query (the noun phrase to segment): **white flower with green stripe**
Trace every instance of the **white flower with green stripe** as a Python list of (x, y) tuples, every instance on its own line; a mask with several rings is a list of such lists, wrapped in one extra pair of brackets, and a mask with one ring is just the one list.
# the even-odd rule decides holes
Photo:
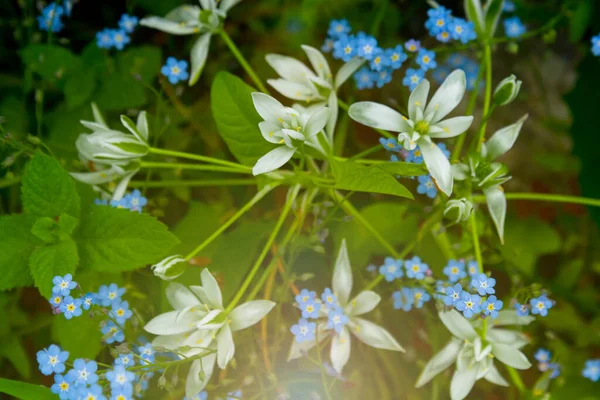
[(463, 116), (444, 119), (461, 101), (466, 89), (466, 78), (463, 70), (455, 70), (447, 78), (429, 101), (427, 101), (430, 85), (429, 80), (423, 80), (410, 95), (408, 106), (408, 117), (387, 106), (372, 102), (359, 102), (352, 105), (349, 110), (349, 115), (358, 122), (371, 127), (398, 133), (398, 139), (407, 150), (412, 150), (419, 146), (425, 163), (432, 177), (439, 188), (447, 195), (451, 195), (453, 187), (453, 180), (449, 161), (440, 148), (431, 139), (443, 139), (455, 137), (463, 133), (470, 127), (473, 120), (473, 116)]

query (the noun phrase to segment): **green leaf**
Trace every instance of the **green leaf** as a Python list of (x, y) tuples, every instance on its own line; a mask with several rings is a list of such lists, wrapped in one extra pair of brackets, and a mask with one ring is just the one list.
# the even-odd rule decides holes
[(338, 189), (362, 192), (388, 194), (413, 199), (412, 194), (391, 175), (378, 165), (366, 166), (349, 161), (340, 162), (332, 161), (333, 173), (336, 181), (335, 186)]
[(254, 107), (251, 95), (255, 90), (246, 84), (239, 78), (227, 72), (219, 72), (214, 79), (211, 89), (211, 107), (213, 116), (216, 122), (219, 133), (236, 159), (245, 165), (254, 165), (257, 160), (275, 147), (264, 139), (257, 125), (262, 121)]
[(52, 279), (57, 275), (73, 274), (74, 273), (79, 260), (76, 243), (71, 238), (57, 243), (39, 247), (32, 253), (29, 262), (31, 273), (34, 279), (35, 285), (44, 297), (49, 298), (52, 293)]
[(485, 12), (485, 26), (487, 37), (491, 38), (494, 36), (500, 16), (503, 10), (504, 0), (488, 0), (484, 10)]
[(90, 98), (96, 87), (96, 78), (93, 72), (93, 69), (83, 68), (69, 75), (65, 82), (63, 90), (66, 102), (68, 108), (74, 108), (87, 102)]
[(36, 247), (40, 242), (31, 232), (31, 228), (33, 224), (32, 218), (25, 215), (11, 215), (0, 217), (0, 260), (0, 270), (2, 274), (2, 279), (0, 279), (0, 290), (5, 290), (20, 287), (29, 286), (33, 284), (33, 280), (30, 274), (28, 262), (29, 257)]
[(65, 48), (57, 45), (49, 44), (30, 44), (21, 53), (22, 59), (24, 64), (46, 79), (52, 81), (59, 80), (70, 72), (81, 68), (81, 59)]
[(428, 173), (426, 168), (423, 164), (419, 164), (404, 162), (387, 162), (385, 163), (377, 164), (380, 168), (389, 173), (394, 175), (411, 177), (416, 176), (426, 175)]
[(569, 14), (568, 23), (569, 21), (569, 39), (572, 43), (576, 43), (582, 39), (590, 24), (594, 9), (594, 2), (591, 0), (581, 0), (576, 3), (576, 7)]
[(74, 235), (79, 247), (82, 267), (94, 269), (100, 271), (115, 272), (132, 270), (159, 261), (179, 241), (173, 234), (169, 232), (166, 226), (153, 217), (145, 214), (140, 214), (123, 209), (99, 206), (90, 207), (89, 213), (82, 216), (79, 229)]
[(99, 325), (99, 321), (89, 317), (89, 313), (85, 312), (79, 317), (68, 320), (61, 315), (54, 318), (52, 326), (52, 337), (63, 350), (69, 351), (71, 360), (79, 358), (95, 359), (102, 347), (102, 335)]
[(560, 249), (561, 241), (560, 237), (556, 231), (547, 223), (537, 219), (524, 219), (508, 221), (505, 228), (504, 243), (502, 250), (505, 259), (511, 260), (513, 264), (527, 276), (533, 277), (535, 272), (535, 262), (539, 256), (556, 252)]
[(464, 7), (468, 20), (474, 22), (476, 32), (479, 34), (483, 31), (483, 27), (484, 20), (483, 13), (480, 0), (464, 0)]
[(101, 82), (98, 89), (94, 95), (94, 99), (100, 109), (104, 111), (119, 110), (139, 107), (145, 104), (147, 100), (144, 88), (141, 82), (136, 82), (132, 77), (115, 72), (104, 77)]
[[(185, 216), (178, 222), (173, 231), (179, 239), (182, 242), (172, 250), (173, 254), (187, 254), (191, 251), (221, 226), (220, 217), (223, 213), (222, 209), (218, 208), (218, 205), (210, 205), (196, 201), (192, 201)], [(214, 247), (213, 243), (202, 251), (201, 255), (206, 256), (210, 256)]]
[(53, 243), (57, 241), (56, 229), (58, 226), (54, 219), (47, 217), (43, 217), (36, 220), (32, 228), (31, 229), (31, 233), (41, 240), (46, 243)]
[(56, 400), (57, 396), (52, 393), (49, 388), (40, 385), (36, 385), (24, 382), (0, 378), (0, 392), (17, 398), (21, 400)]
[(31, 364), (30, 359), (21, 342), (18, 337), (13, 337), (4, 342), (0, 346), (0, 357), (2, 356), (9, 360), (22, 377), (29, 379), (31, 375)]
[(22, 190), (23, 205), (26, 213), (37, 216), (54, 218), (64, 214), (68, 214), (74, 217), (79, 217), (79, 197), (75, 189), (73, 180), (70, 176), (55, 159), (40, 152), (37, 152), (26, 166), (23, 179)]
[[(406, 205), (389, 202), (378, 202), (360, 209), (360, 212), (383, 237), (393, 246), (397, 246), (408, 241), (414, 237), (418, 229), (416, 214), (408, 214)], [(333, 248), (338, 248), (343, 238), (347, 239), (347, 245), (351, 262), (356, 269), (366, 265), (374, 254), (381, 255), (389, 255), (389, 251), (379, 243), (363, 225), (353, 220), (332, 223), (331, 229), (335, 244)]]
[(151, 82), (159, 73), (162, 63), (162, 54), (160, 48), (151, 46), (141, 46), (139, 47), (133, 47), (117, 55), (117, 65), (120, 72), (122, 75), (136, 79), (140, 78), (145, 82)]

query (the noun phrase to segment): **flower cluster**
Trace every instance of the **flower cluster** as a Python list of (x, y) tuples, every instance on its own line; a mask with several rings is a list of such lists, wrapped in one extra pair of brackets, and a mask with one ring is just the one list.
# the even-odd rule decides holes
[(583, 372), (582, 370), (582, 375), (590, 380), (597, 383), (600, 379), (600, 359), (593, 359), (585, 361), (585, 366)]
[(127, 14), (123, 14), (120, 19), (118, 24), (119, 28), (117, 29), (106, 28), (96, 33), (96, 43), (99, 48), (108, 49), (114, 48), (118, 50), (123, 50), (127, 44), (131, 41), (129, 34), (133, 33), (139, 22), (138, 18)]
[(461, 18), (455, 17), (452, 15), (452, 11), (442, 6), (439, 6), (428, 10), (428, 18), (425, 23), (425, 24), (430, 36), (434, 37), (441, 42), (446, 43), (453, 39), (465, 44), (477, 38), (473, 22), (467, 21)]
[(594, 56), (600, 56), (600, 34), (597, 34), (591, 38), (592, 48), (592, 52)]
[(38, 26), (40, 30), (54, 32), (60, 32), (64, 27), (62, 20), (63, 16), (71, 16), (72, 4), (71, 0), (63, 1), (63, 5), (59, 5), (54, 1), (42, 9), (41, 15), (37, 16)]
[(143, 196), (139, 190), (134, 190), (133, 192), (126, 194), (119, 200), (114, 199), (109, 201), (104, 199), (95, 199), (94, 203), (97, 205), (109, 205), (114, 208), (119, 208), (128, 209), (140, 213), (144, 210), (143, 209), (147, 204), (147, 199)]
[(535, 353), (534, 357), (538, 362), (538, 369), (542, 372), (551, 371), (550, 375), (549, 375), (551, 379), (554, 379), (560, 375), (560, 366), (557, 362), (552, 362), (552, 355), (550, 351), (543, 348), (539, 348)]
[[(494, 318), (498, 318), (498, 311), (503, 308), (503, 302), (497, 299), (494, 287), (496, 282), (494, 278), (489, 277), (485, 274), (477, 274), (472, 275), (470, 285), (467, 289), (459, 283), (445, 288), (445, 296), (443, 299), (444, 304), (449, 307), (453, 307), (460, 312), (467, 318), (471, 318), (475, 315), (482, 314)], [(464, 262), (456, 261), (452, 260), (444, 271), (449, 276), (451, 281), (454, 279), (458, 280), (466, 276), (464, 269)], [(476, 293), (471, 292), (476, 291)]]
[(355, 35), (351, 34), (351, 28), (347, 20), (332, 20), (328, 30), (328, 35), (322, 48), (323, 52), (328, 52), (332, 51), (334, 58), (347, 62), (358, 56), (369, 64), (361, 69), (354, 75), (357, 88), (362, 89), (372, 88), (376, 85), (379, 89), (392, 80), (392, 74), (394, 70), (400, 69), (402, 65), (408, 56), (404, 51), (403, 46), (399, 44), (394, 47), (385, 49), (378, 46), (377, 39), (363, 32), (359, 32)]
[(514, 305), (517, 315), (522, 316), (527, 316), (530, 312), (535, 315), (539, 315), (543, 317), (548, 316), (548, 310), (552, 308), (555, 302), (548, 298), (546, 294), (543, 294), (539, 296), (531, 299), (528, 304), (515, 303)]

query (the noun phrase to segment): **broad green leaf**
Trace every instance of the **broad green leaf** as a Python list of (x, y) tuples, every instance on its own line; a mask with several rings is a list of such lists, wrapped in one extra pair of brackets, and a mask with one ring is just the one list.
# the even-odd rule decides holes
[(57, 243), (38, 247), (31, 255), (29, 262), (31, 274), (34, 280), (35, 285), (44, 297), (49, 298), (52, 293), (52, 279), (58, 275), (73, 274), (78, 264), (79, 258), (76, 243), (70, 238)]
[(115, 272), (132, 270), (161, 260), (179, 241), (173, 234), (169, 232), (166, 226), (153, 217), (145, 214), (140, 214), (127, 210), (101, 206), (94, 206), (89, 208), (89, 212), (81, 217), (80, 226), (74, 236), (80, 251), (80, 263), (82, 267), (108, 272)]
[[(407, 207), (397, 202), (378, 202), (360, 209), (361, 215), (368, 220), (375, 229), (393, 246), (397, 246), (408, 241), (413, 238), (418, 230), (417, 215), (408, 213)], [(363, 225), (353, 219), (345, 221), (332, 223), (331, 230), (334, 241), (334, 248), (339, 248), (342, 239), (346, 239), (350, 259), (353, 265), (366, 265), (373, 255), (389, 255), (389, 251), (379, 243)]]
[(9, 360), (22, 377), (29, 379), (31, 375), (31, 364), (30, 359), (22, 343), (17, 336), (10, 338), (5, 338), (6, 341), (0, 344), (0, 357), (4, 357)]
[(91, 96), (96, 86), (96, 78), (93, 69), (83, 68), (82, 69), (75, 71), (67, 77), (63, 89), (67, 106), (69, 108), (73, 108), (86, 103)]
[(132, 47), (116, 56), (118, 68), (121, 74), (132, 79), (141, 79), (146, 82), (151, 82), (159, 73), (162, 63), (162, 54), (159, 47), (149, 46), (142, 46), (138, 47)]
[(56, 232), (58, 228), (58, 224), (54, 219), (47, 217), (43, 217), (36, 220), (31, 229), (31, 233), (45, 243), (53, 243), (57, 241), (57, 237)]
[(67, 49), (58, 45), (50, 44), (30, 44), (21, 53), (22, 59), (24, 64), (43, 77), (48, 80), (59, 80), (70, 72), (81, 68), (81, 62), (80, 58)]
[(71, 360), (78, 358), (82, 358), (95, 359), (102, 347), (102, 335), (99, 324), (99, 320), (90, 318), (89, 312), (84, 311), (81, 316), (68, 320), (61, 315), (54, 318), (52, 326), (52, 337), (62, 349), (69, 351)]
[(414, 176), (427, 175), (427, 170), (424, 164), (419, 164), (404, 162), (387, 162), (385, 163), (377, 164), (380, 168), (387, 172), (396, 176), (403, 176), (410, 177)]
[(57, 396), (51, 392), (49, 388), (41, 385), (37, 385), (24, 382), (0, 378), (0, 392), (14, 397), (21, 400), (56, 400)]
[(481, 34), (484, 30), (484, 19), (483, 12), (480, 0), (464, 0), (464, 7), (468, 20), (474, 22), (476, 33)]
[(569, 26), (569, 40), (573, 43), (580, 41), (586, 32), (592, 18), (594, 9), (594, 0), (582, 0), (575, 3), (576, 4), (573, 10), (569, 14), (568, 20)]
[(71, 177), (55, 159), (38, 151), (26, 166), (23, 179), (22, 190), (23, 205), (27, 214), (43, 217), (55, 218), (63, 214), (67, 214), (75, 217), (79, 217), (79, 197), (75, 189), (74, 182)]
[(332, 161), (333, 173), (336, 181), (335, 186), (338, 189), (362, 192), (388, 194), (413, 199), (412, 193), (397, 181), (397, 179), (384, 170), (379, 165), (367, 166), (349, 161), (340, 162)]
[(535, 263), (538, 257), (544, 254), (549, 254), (559, 251), (561, 243), (560, 237), (553, 227), (547, 223), (537, 219), (517, 219), (508, 221), (506, 225), (502, 253), (507, 261), (508, 260), (526, 275), (532, 277), (535, 273)]
[(5, 290), (20, 287), (29, 286), (33, 284), (33, 280), (30, 274), (28, 260), (36, 245), (42, 243), (31, 232), (31, 228), (33, 224), (32, 218), (25, 215), (0, 216), (0, 259), (0, 270), (2, 274), (0, 281), (0, 290)]
[(262, 120), (256, 111), (253, 104), (251, 94), (255, 90), (246, 84), (239, 78), (227, 72), (219, 72), (214, 79), (211, 89), (211, 108), (219, 133), (236, 159), (246, 165), (254, 165), (258, 159), (273, 149), (274, 145), (267, 142), (261, 135), (258, 125)]
[(143, 83), (135, 81), (133, 77), (117, 72), (105, 76), (101, 81), (98, 89), (93, 97), (99, 108), (104, 111), (119, 110), (139, 107), (145, 104), (147, 100)]

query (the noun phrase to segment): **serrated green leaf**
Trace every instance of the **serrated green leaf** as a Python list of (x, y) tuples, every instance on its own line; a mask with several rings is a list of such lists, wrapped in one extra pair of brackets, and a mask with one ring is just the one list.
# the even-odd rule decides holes
[(81, 316), (68, 320), (61, 315), (54, 318), (52, 326), (52, 337), (63, 350), (69, 351), (70, 355), (70, 359), (82, 358), (95, 359), (102, 347), (102, 335), (99, 325), (99, 321), (89, 317), (89, 313), (85, 311)]
[(20, 287), (29, 286), (33, 284), (33, 280), (30, 274), (28, 260), (36, 245), (42, 243), (30, 232), (33, 224), (32, 218), (25, 215), (11, 215), (0, 217), (0, 259), (0, 271), (2, 271), (2, 279), (0, 279), (0, 290), (5, 290)]
[(140, 214), (127, 210), (101, 206), (95, 206), (90, 208), (88, 213), (82, 216), (79, 229), (75, 233), (74, 237), (79, 247), (82, 267), (108, 272), (115, 272), (132, 270), (161, 260), (179, 241), (165, 226), (155, 218), (145, 214)]
[(52, 393), (49, 388), (40, 385), (36, 385), (24, 382), (0, 378), (0, 392), (14, 397), (21, 400), (56, 400), (57, 396)]
[(70, 236), (76, 227), (78, 222), (78, 220), (77, 219), (66, 214), (64, 214), (60, 216), (58, 224), (59, 226), (59, 233), (62, 235)]
[(66, 78), (63, 90), (66, 102), (68, 108), (73, 108), (85, 103), (89, 100), (96, 86), (96, 79), (93, 69), (83, 68), (82, 69), (75, 71)]
[(76, 244), (71, 238), (57, 243), (38, 247), (31, 255), (29, 262), (31, 274), (34, 280), (35, 285), (44, 297), (49, 298), (52, 293), (52, 279), (58, 275), (73, 274), (78, 264), (79, 258)]
[(378, 165), (366, 166), (350, 161), (345, 161), (341, 162), (336, 161), (332, 162), (333, 173), (336, 181), (335, 186), (338, 189), (362, 192), (387, 194), (414, 199), (409, 190), (397, 181), (394, 177), (384, 170)]
[(37, 216), (54, 218), (66, 213), (74, 217), (79, 217), (79, 197), (75, 189), (74, 182), (71, 177), (55, 159), (40, 152), (37, 152), (26, 166), (23, 179), (22, 190), (23, 205), (26, 213)]
[(404, 162), (385, 162), (387, 163), (377, 164), (380, 168), (389, 173), (395, 175), (408, 177), (425, 175), (428, 173), (426, 168), (423, 164), (419, 164)]
[(25, 65), (46, 79), (51, 80), (59, 80), (68, 75), (69, 72), (77, 70), (81, 68), (81, 62), (80, 58), (64, 47), (52, 44), (29, 44), (21, 53), (22, 59)]
[(22, 377), (29, 379), (31, 375), (31, 364), (30, 359), (21, 342), (18, 337), (13, 337), (4, 342), (0, 346), (0, 357), (5, 357), (12, 364)]
[(36, 220), (31, 229), (31, 233), (35, 236), (41, 240), (46, 243), (55, 243), (58, 239), (56, 233), (57, 224), (54, 219), (47, 217), (43, 217)]
[(211, 87), (211, 107), (213, 116), (216, 122), (219, 133), (236, 159), (245, 165), (254, 165), (257, 160), (275, 147), (263, 138), (258, 127), (261, 119), (254, 107), (251, 95), (255, 90), (246, 84), (239, 78), (227, 72), (219, 72), (216, 76)]

